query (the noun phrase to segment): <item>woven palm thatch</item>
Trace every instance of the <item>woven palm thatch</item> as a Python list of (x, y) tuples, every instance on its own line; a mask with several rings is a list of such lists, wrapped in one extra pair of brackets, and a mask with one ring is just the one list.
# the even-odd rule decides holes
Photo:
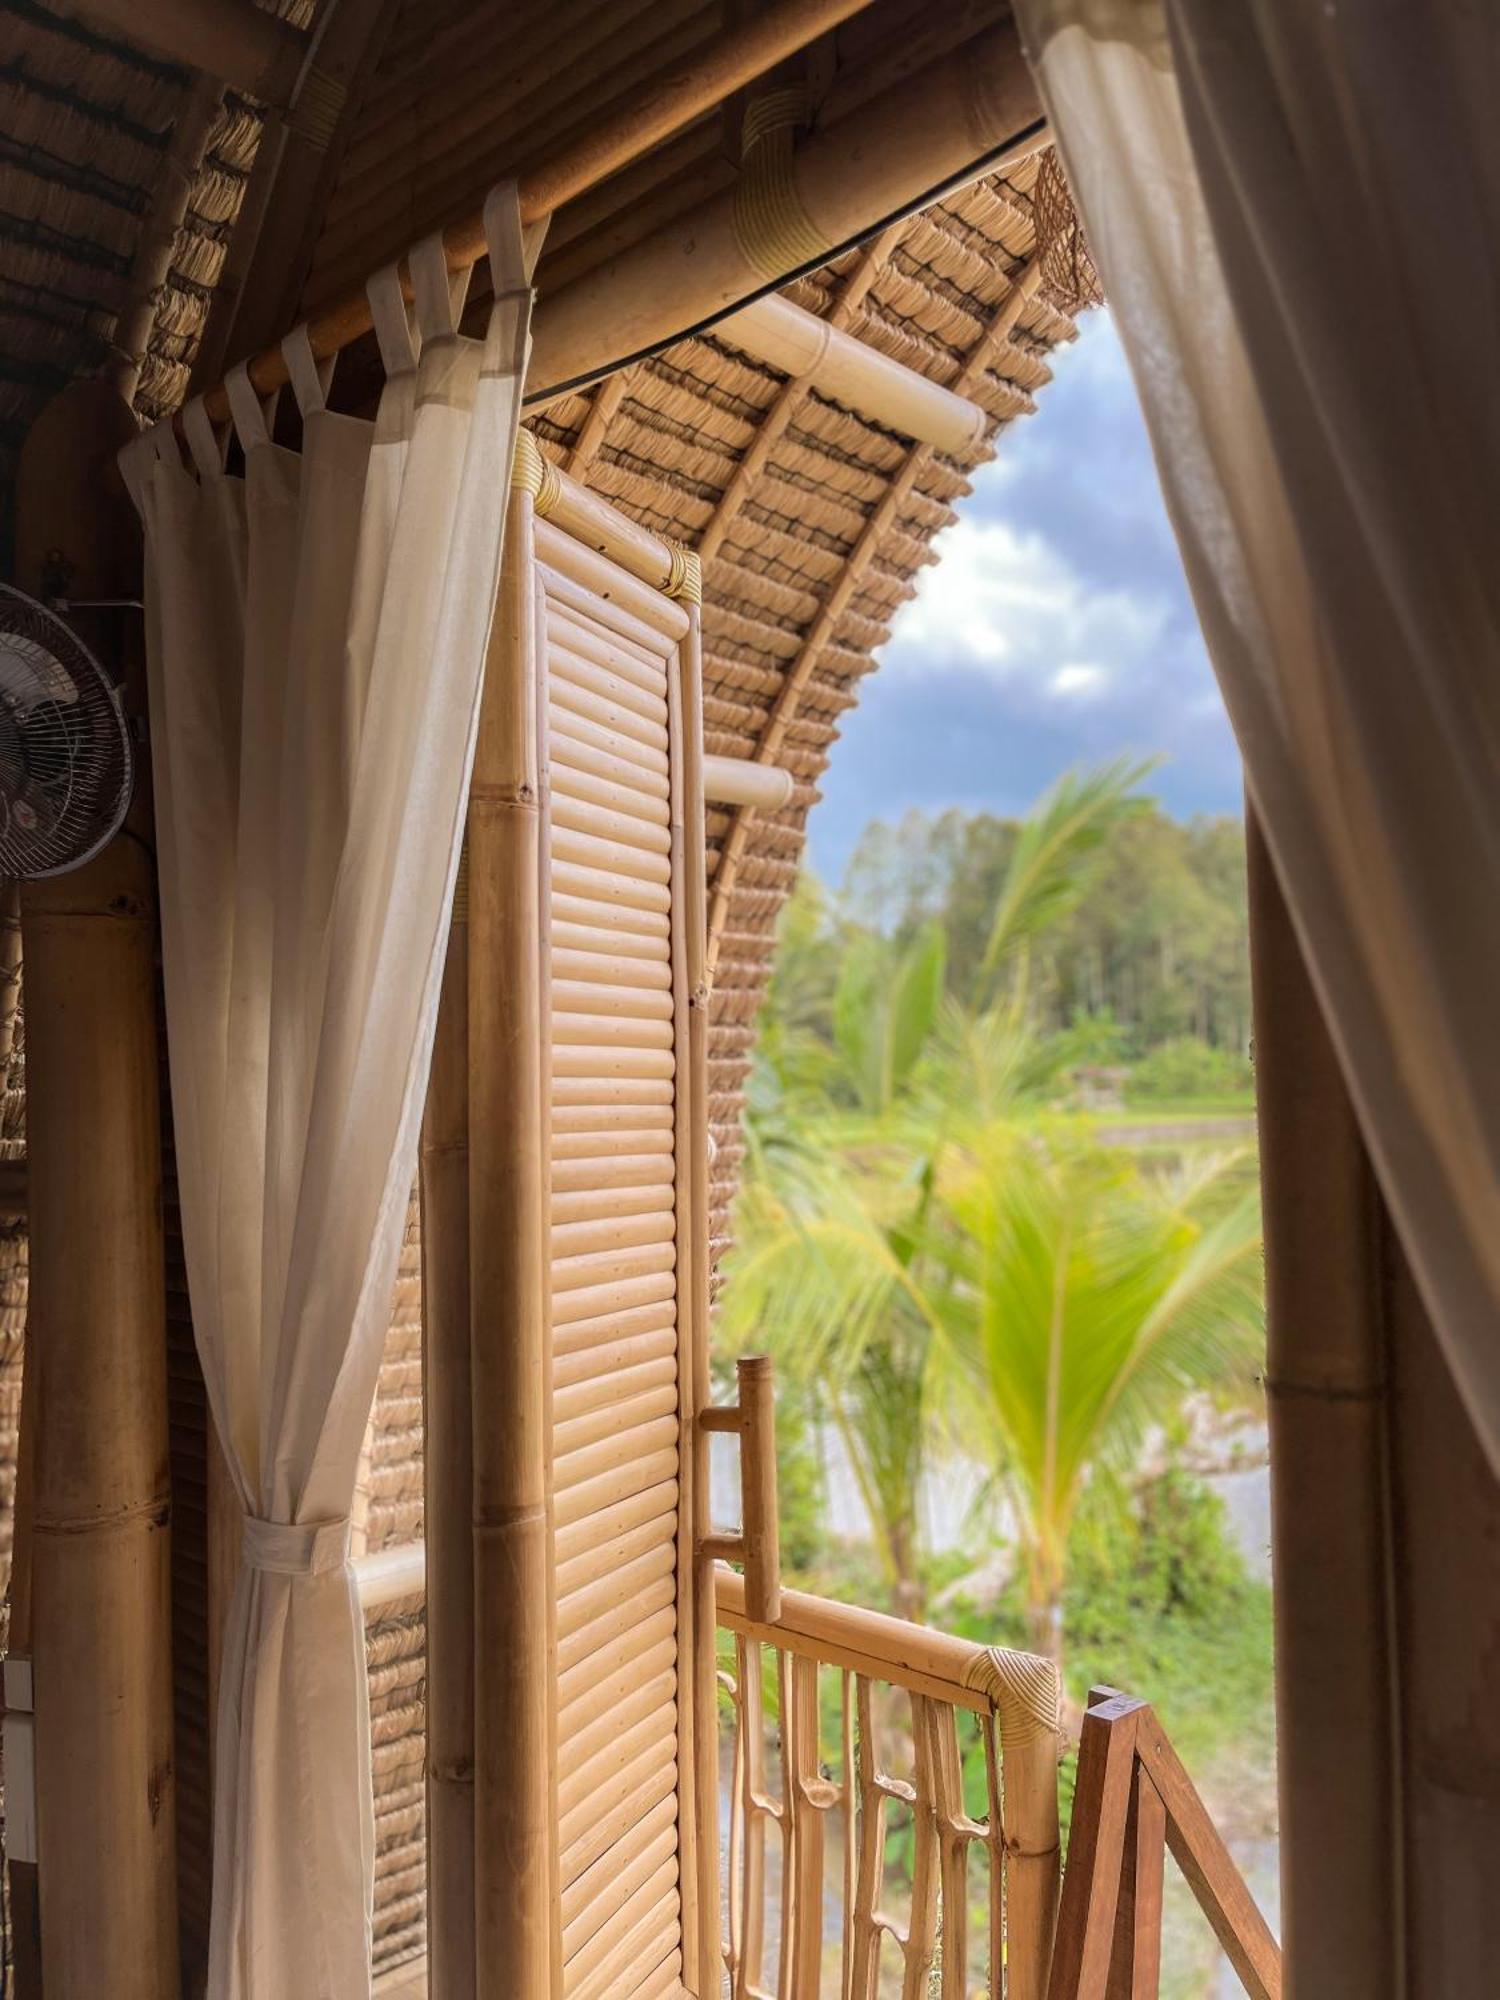
[[(807, 817), (843, 721), (932, 548), (1005, 426), (1032, 410), (1072, 318), (1037, 281), (1036, 157), (973, 184), (788, 287), (789, 296), (867, 343), (983, 406), (988, 439), (962, 459), (921, 447), (825, 399), (714, 334), (688, 339), (532, 416), (541, 450), (635, 518), (704, 552), (705, 712), (708, 750), (742, 758), (766, 753), (793, 772), (796, 790), (783, 812), (710, 815), (708, 864), (717, 950), (710, 1039), (714, 1254), (726, 1246), (742, 1154), (740, 1122), (758, 1009), (771, 969), (777, 920), (799, 867)], [(9, 0), (0, 52), (0, 477), (9, 509), (10, 459), (39, 407), (65, 382), (107, 363), (133, 260), (193, 83), (187, 74), (36, 0)], [(167, 1132), (168, 1354), (174, 1449), (174, 1631), (184, 1944), (187, 1964), (201, 1963), (208, 1897), (207, 1428), (181, 1257)], [(417, 234), (458, 168), (483, 178), (456, 121), (430, 133), (398, 73), (494, 44), (497, 30), (456, 0), (435, 8), (398, 7), (387, 76), (373, 83), (349, 143), (351, 170), (329, 196), (311, 289), (361, 277), (360, 230), (381, 202), (385, 157), (403, 146), (425, 161), (422, 187), (395, 204)], [(388, 1609), (367, 1630), (377, 1804), (376, 1959), (393, 1966), (422, 1948), (425, 1628), (418, 1601)], [(262, 130), (259, 107), (228, 94), (212, 121), (157, 307), (135, 399), (142, 418), (155, 419), (182, 401)], [(413, 1205), (356, 1509), (356, 1529), (369, 1553), (422, 1536), (420, 1222)], [(25, 1278), (25, 1231), (0, 1225), (0, 1559), (8, 1547)], [(636, 69), (697, 44), (709, 23), (695, 0), (626, 9), (589, 58), (599, 68), (636, 36)], [(665, 149), (684, 208), (733, 173), (711, 123)], [(545, 125), (547, 92), (585, 87), (577, 64), (542, 65), (527, 115)], [(1, 1148), (23, 1146), (20, 1044), (8, 1076)], [(312, 0), (285, 0), (271, 10), (305, 23)], [(539, 10), (527, 33), (553, 35)], [(569, 21), (593, 11), (569, 0)]]

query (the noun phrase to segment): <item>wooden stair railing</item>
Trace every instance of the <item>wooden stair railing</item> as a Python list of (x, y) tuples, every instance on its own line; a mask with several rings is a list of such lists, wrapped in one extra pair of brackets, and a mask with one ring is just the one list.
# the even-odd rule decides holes
[[(1061, 1748), (1059, 1679), (1054, 1663), (1036, 1656), (986, 1647), (848, 1605), (782, 1589), (778, 1620), (758, 1623), (747, 1611), (745, 1579), (721, 1567), (716, 1572), (718, 1624), (734, 1638), (735, 1668), (720, 1678), (733, 1718), (727, 1962), (732, 2000), (878, 1999), (883, 1971), (898, 1970), (905, 2000), (966, 2000), (975, 1990), (969, 1962), (969, 1869), (976, 1852), (985, 1866), (985, 1993), (993, 2000), (1045, 2000), (1059, 1879), (1058, 1762)], [(911, 1813), (911, 1900), (904, 1923), (885, 1909), (887, 1820), (893, 1805)], [(824, 1980), (824, 1913), (832, 1830), (842, 1851), (838, 1979)], [(966, 1804), (958, 1722), (960, 1711), (975, 1716), (984, 1772), (985, 1811), (971, 1816)], [(780, 1849), (780, 1943), (768, 1966), (768, 1847), (774, 1834)], [(819, 1731), (820, 1669), (837, 1675), (837, 1741), (824, 1745)], [(911, 1780), (890, 1776), (883, 1757), (897, 1733), (910, 1738)], [(774, 1651), (774, 1707), (765, 1688), (765, 1648)], [(779, 1737), (779, 1783), (771, 1783), (769, 1753)]]
[(1219, 1833), (1149, 1704), (1105, 1687), (1093, 1689), (1082, 1726), (1070, 1841), (1046, 2000), (1158, 2000), (1164, 1857), (1170, 1850), (1250, 2000), (1281, 2000), (1280, 1950)]

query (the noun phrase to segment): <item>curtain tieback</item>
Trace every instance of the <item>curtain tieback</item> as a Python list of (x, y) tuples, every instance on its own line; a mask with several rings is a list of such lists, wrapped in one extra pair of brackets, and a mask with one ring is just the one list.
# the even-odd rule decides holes
[(246, 1516), (243, 1524), (242, 1557), (246, 1569), (292, 1576), (320, 1575), (341, 1569), (348, 1558), (350, 1539), (349, 1518), (295, 1525)]

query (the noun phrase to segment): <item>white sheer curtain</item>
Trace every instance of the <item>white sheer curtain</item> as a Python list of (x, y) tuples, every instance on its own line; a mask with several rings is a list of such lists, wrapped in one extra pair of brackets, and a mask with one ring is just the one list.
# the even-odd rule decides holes
[(1263, 823), (1385, 1190), (1475, 1427), (1500, 1470), (1500, 390), (1500, 148), (1495, 144), (1500, 9), (1449, 4), (1417, 9), (1363, 0), (1020, 0), (1017, 13), (1134, 373), (1192, 590)]
[(200, 403), (186, 412), (191, 468), (165, 425), (127, 449), (124, 469), (146, 526), (150, 703), (172, 1100), (191, 1302), (210, 1403), (246, 1512), (243, 1559), (225, 1635), (217, 1745), (210, 1993), (214, 2000), (350, 2000), (369, 1991), (373, 1838), (363, 1626), (348, 1554), (348, 1518), (383, 1345), (416, 1153), (527, 356), (531, 295), (513, 187), (494, 193), (486, 215), (496, 298), (483, 341), (460, 337), (439, 238), (413, 251), (414, 329), (393, 268), (370, 286), (388, 380), (374, 424), (329, 411), (303, 328), (285, 346), (304, 422), (300, 453), (278, 446), (243, 372), (229, 384), (245, 475), (232, 476)]

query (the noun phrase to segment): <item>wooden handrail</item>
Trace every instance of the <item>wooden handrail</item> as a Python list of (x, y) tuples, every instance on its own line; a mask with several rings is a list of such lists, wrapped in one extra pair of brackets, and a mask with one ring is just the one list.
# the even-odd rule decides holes
[(982, 1681), (987, 1649), (977, 1644), (860, 1607), (782, 1588), (780, 1617), (773, 1624), (755, 1620), (747, 1611), (743, 1577), (720, 1564), (715, 1573), (718, 1623), (734, 1634), (979, 1714), (993, 1706)]
[(1237, 1866), (1149, 1704), (1104, 1687), (1094, 1689), (1082, 1725), (1068, 1862), (1065, 1874), (1047, 2000), (1155, 2000), (1159, 1975), (1163, 1856), (1170, 1850), (1250, 2000), (1281, 2000), (1281, 1952)]

